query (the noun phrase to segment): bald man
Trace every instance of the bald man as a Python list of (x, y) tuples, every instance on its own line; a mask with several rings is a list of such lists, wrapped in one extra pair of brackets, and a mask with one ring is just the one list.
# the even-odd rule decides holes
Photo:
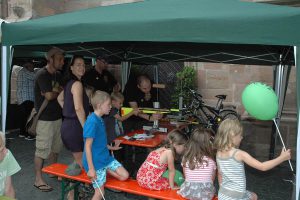
[[(125, 88), (124, 93), (125, 100), (124, 102), (124, 106), (129, 106), (133, 108), (153, 108), (153, 102), (157, 101), (156, 96), (155, 90), (152, 88), (152, 84), (148, 76), (144, 75), (140, 75), (137, 79), (136, 85), (132, 87), (129, 87)], [(125, 131), (130, 131), (138, 129), (141, 129), (143, 125), (149, 121), (153, 121), (157, 120), (161, 118), (161, 114), (156, 114), (150, 115), (143, 113), (139, 113), (138, 117), (134, 117), (134, 116), (129, 119), (125, 121), (124, 125)]]

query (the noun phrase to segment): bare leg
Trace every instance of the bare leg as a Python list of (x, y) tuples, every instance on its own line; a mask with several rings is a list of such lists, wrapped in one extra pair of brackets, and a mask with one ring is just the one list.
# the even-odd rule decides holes
[(251, 192), (252, 194), (251, 200), (257, 200), (258, 198), (256, 194), (257, 193)]
[(101, 186), (100, 188), (101, 190), (102, 194), (101, 194), (99, 188), (95, 188), (94, 187), (95, 191), (93, 198), (90, 200), (101, 200), (102, 199), (102, 195), (103, 194), (104, 196), (104, 186)]
[[(74, 200), (74, 190), (72, 190), (68, 192), (67, 199), (70, 200)], [(70, 186), (71, 186), (71, 185), (70, 184)]]
[(46, 189), (51, 189), (51, 188), (49, 185), (48, 187), (45, 181), (44, 181), (42, 177), (42, 173), (41, 168), (42, 170), (44, 160), (42, 158), (35, 156), (34, 160), (35, 168), (35, 175), (36, 175), (34, 184), (35, 186), (46, 185), (46, 186), (41, 188)]
[(117, 171), (108, 170), (109, 173), (113, 176), (119, 180), (124, 181), (128, 179), (129, 175), (128, 171), (123, 167), (119, 167), (115, 170)]
[(57, 163), (58, 158), (58, 154), (56, 153), (51, 152), (48, 158), (49, 162), (49, 164)]
[[(72, 153), (75, 161), (82, 169), (82, 152), (74, 152)], [(67, 198), (69, 200), (73, 200), (74, 198), (74, 190), (70, 190), (72, 191), (69, 191)]]
[(72, 153), (75, 161), (82, 169), (82, 156), (83, 152), (74, 152)]
[[(58, 155), (57, 153), (54, 153), (52, 151), (48, 157), (49, 164), (57, 163)], [(55, 177), (55, 175), (48, 174), (50, 175), (47, 176), (51, 178)], [(58, 180), (61, 180), (59, 177)]]

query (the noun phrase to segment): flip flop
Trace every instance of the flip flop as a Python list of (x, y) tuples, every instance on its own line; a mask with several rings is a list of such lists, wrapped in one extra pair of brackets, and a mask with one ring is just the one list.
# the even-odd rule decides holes
[(43, 184), (38, 186), (34, 184), (33, 186), (40, 190), (40, 191), (45, 192), (49, 192), (53, 190), (53, 188), (46, 184)]

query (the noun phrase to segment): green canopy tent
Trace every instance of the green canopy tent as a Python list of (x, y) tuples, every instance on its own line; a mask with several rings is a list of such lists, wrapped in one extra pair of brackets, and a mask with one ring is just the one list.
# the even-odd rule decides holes
[[(57, 46), (65, 50), (69, 53), (75, 53), (90, 56), (96, 55), (99, 50), (103, 49), (110, 53), (115, 62), (124, 61), (150, 63), (168, 61), (193, 61), (277, 65), (278, 78), (276, 80), (275, 89), (281, 100), (281, 108), (283, 104), (286, 84), (282, 77), (287, 77), (288, 66), (293, 65), (300, 57), (299, 49), (300, 43), (299, 27), (300, 17), (300, 9), (294, 8), (245, 2), (234, 0), (221, 1), (215, 0), (146, 0), (142, 2), (104, 7), (100, 7), (23, 22), (7, 24), (2, 25), (3, 32), (2, 41), (2, 58), (8, 58), (14, 48), (15, 52), (26, 50), (47, 50), (51, 46)], [(2, 129), (5, 130), (6, 100), (6, 92), (7, 72), (10, 67), (9, 59), (2, 59), (2, 94), (3, 98), (2, 107)], [(297, 187), (296, 194), (298, 199), (300, 180), (300, 174), (297, 172)], [(297, 78), (300, 76), (299, 63), (297, 61)], [(300, 95), (298, 91), (297, 98), (299, 112)], [(300, 149), (300, 136), (297, 140), (297, 149)], [(300, 165), (297, 161), (297, 169), (300, 169)], [(297, 87), (300, 83), (297, 79)]]

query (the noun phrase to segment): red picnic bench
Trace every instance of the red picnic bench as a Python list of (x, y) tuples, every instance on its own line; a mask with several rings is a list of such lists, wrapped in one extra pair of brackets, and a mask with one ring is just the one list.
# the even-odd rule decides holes
[[(177, 190), (164, 190), (160, 191), (148, 190), (143, 188), (138, 185), (137, 181), (131, 178), (125, 181), (120, 181), (110, 176), (107, 176), (107, 180), (104, 186), (107, 188), (121, 191), (133, 194), (159, 199), (168, 200), (184, 200), (186, 199), (177, 194)], [(62, 178), (62, 182), (61, 187), (62, 190), (61, 195), (61, 199), (64, 200), (65, 195), (69, 190), (74, 190), (74, 199), (78, 199), (78, 185), (81, 183), (86, 183), (91, 184), (91, 180), (88, 177), (84, 170), (83, 170), (81, 174), (77, 176), (70, 176), (65, 173), (67, 166), (68, 165), (57, 163), (50, 165), (43, 168), (42, 171), (45, 173), (57, 176)], [(70, 182), (75, 183), (71, 186), (67, 186)], [(217, 200), (216, 196), (213, 200)]]

